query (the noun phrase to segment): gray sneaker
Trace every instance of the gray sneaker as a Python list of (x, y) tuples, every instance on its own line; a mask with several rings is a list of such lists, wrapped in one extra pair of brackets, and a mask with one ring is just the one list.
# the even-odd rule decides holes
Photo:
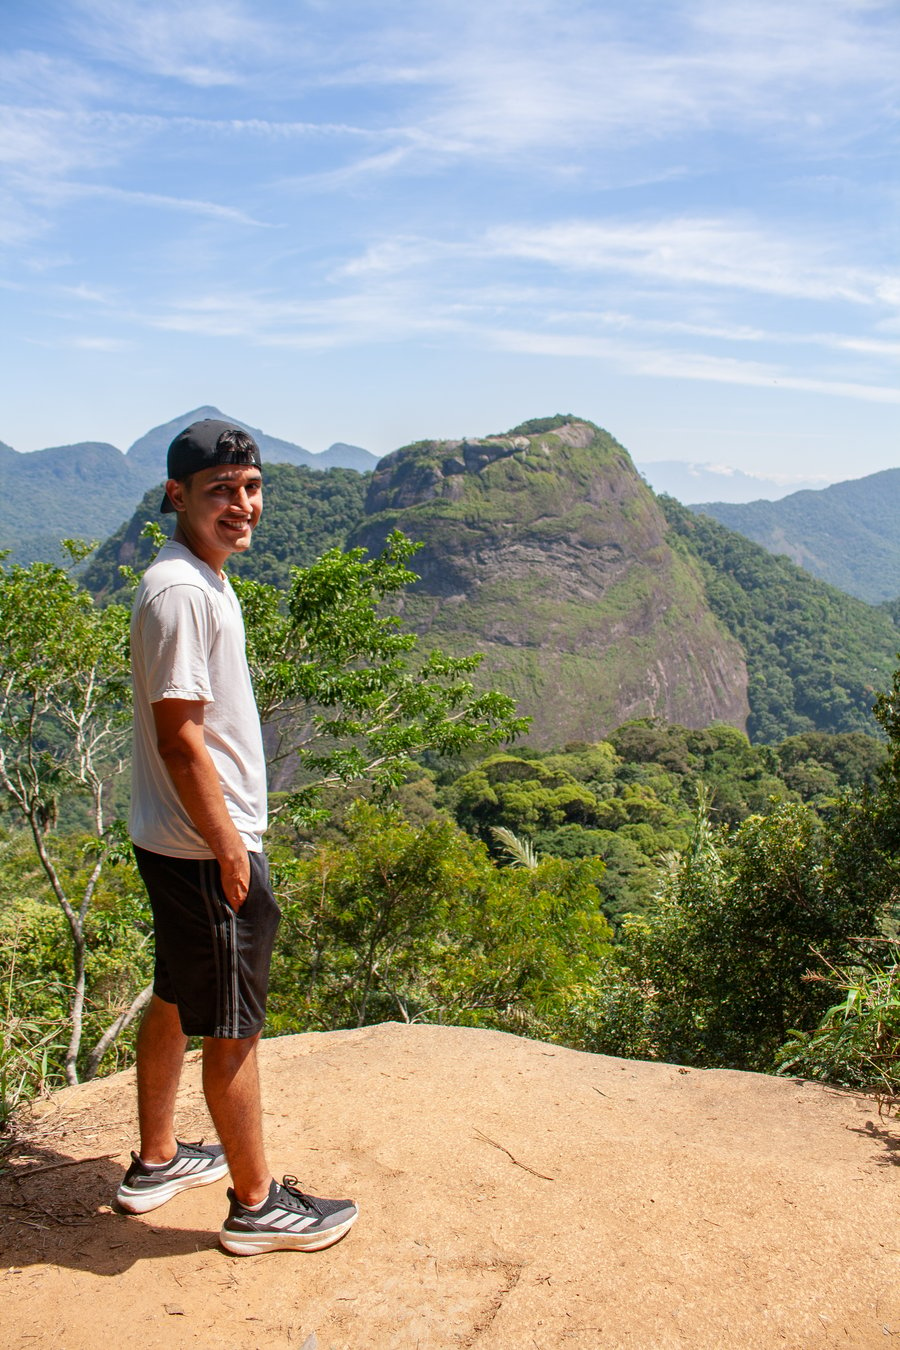
[(248, 1255), (275, 1250), (297, 1250), (314, 1251), (328, 1247), (342, 1238), (358, 1217), (358, 1208), (352, 1201), (321, 1199), (303, 1193), (296, 1187), (296, 1177), (284, 1176), (282, 1185), (272, 1180), (267, 1198), (260, 1209), (249, 1209), (238, 1201), (233, 1191), (229, 1188), (230, 1211), (220, 1231), (220, 1242), (228, 1252), (238, 1255)]
[(117, 1191), (116, 1198), (120, 1206), (130, 1213), (141, 1214), (157, 1208), (182, 1191), (214, 1182), (224, 1176), (228, 1170), (222, 1146), (217, 1144), (205, 1144), (201, 1142), (193, 1144), (178, 1142), (176, 1153), (170, 1162), (157, 1166), (149, 1166), (143, 1163), (137, 1154), (132, 1152), (132, 1163)]

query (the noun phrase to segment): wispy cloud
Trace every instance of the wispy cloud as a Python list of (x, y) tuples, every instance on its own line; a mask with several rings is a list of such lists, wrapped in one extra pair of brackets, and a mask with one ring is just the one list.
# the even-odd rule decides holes
[(124, 204), (179, 212), (259, 228), (268, 228), (267, 224), (236, 208), (213, 202), (149, 192), (127, 190), (110, 186), (68, 183), (59, 187), (58, 194), (73, 197), (97, 197)]
[(103, 353), (114, 353), (129, 349), (133, 345), (128, 339), (104, 335), (62, 334), (43, 338), (27, 338), (28, 344), (50, 350), (81, 351)]
[(63, 286), (59, 288), (59, 293), (66, 297), (93, 305), (110, 306), (118, 302), (119, 298), (108, 290), (82, 283), (72, 286)]
[(149, 315), (135, 316), (140, 323), (166, 330), (215, 338), (241, 339), (257, 345), (319, 350), (370, 342), (376, 334), (384, 341), (405, 341), (413, 337), (459, 330), (460, 320), (440, 310), (422, 309), (416, 293), (403, 292), (402, 288), (322, 297), (314, 300), (290, 298), (269, 293), (224, 288), (216, 292), (197, 292), (161, 303)]
[(506, 226), (493, 229), (486, 242), (498, 255), (527, 259), (578, 272), (611, 272), (631, 274), (675, 285), (696, 283), (794, 298), (849, 301), (863, 305), (891, 299), (899, 278), (890, 273), (881, 274), (826, 259), (826, 247), (807, 237), (801, 248), (781, 235), (721, 219), (685, 218), (650, 223), (573, 221), (537, 227)]
[(883, 404), (900, 404), (900, 391), (897, 387), (814, 375), (799, 374), (771, 363), (743, 361), (707, 353), (623, 345), (612, 340), (580, 335), (567, 335), (499, 329), (491, 335), (491, 342), (500, 350), (569, 359), (598, 360), (631, 373), (662, 378), (800, 391)]
[[(131, 319), (136, 324), (222, 341), (241, 341), (256, 346), (325, 351), (377, 342), (464, 341), (468, 347), (561, 360), (594, 362), (635, 375), (822, 394), (871, 403), (900, 404), (900, 390), (889, 370), (880, 380), (871, 365), (860, 379), (845, 365), (830, 369), (788, 357), (791, 347), (827, 348), (835, 351), (856, 350), (854, 339), (832, 334), (772, 334), (764, 330), (649, 320), (616, 312), (584, 313), (581, 330), (560, 330), (561, 314), (544, 314), (538, 327), (531, 308), (516, 314), (514, 290), (507, 298), (508, 324), (496, 322), (500, 293), (495, 289), (460, 296), (451, 276), (444, 291), (430, 290), (426, 299), (416, 282), (365, 273), (362, 286), (344, 287), (313, 300), (263, 292), (225, 290), (179, 296)], [(764, 359), (743, 359), (692, 346), (689, 339), (706, 337), (717, 343), (758, 344)], [(875, 354), (896, 361), (899, 344), (884, 341)], [(671, 334), (681, 340), (674, 346), (646, 340)], [(865, 355), (873, 344), (863, 337), (857, 346)], [(779, 362), (770, 354), (781, 347), (786, 357)], [(361, 278), (343, 277), (348, 284)]]
[(289, 186), (298, 191), (324, 193), (353, 187), (360, 183), (390, 176), (401, 166), (408, 163), (412, 165), (413, 153), (411, 145), (407, 142), (373, 155), (367, 155), (335, 168), (280, 181), (279, 187)]
[[(533, 224), (522, 223), (497, 225), (478, 236), (447, 238), (398, 234), (369, 245), (363, 253), (341, 265), (340, 274), (348, 277), (387, 276), (476, 262), (537, 263), (544, 269), (545, 294), (552, 305), (553, 293), (546, 289), (546, 278), (631, 278), (676, 292), (690, 288), (694, 294), (734, 291), (793, 300), (846, 303), (855, 306), (893, 306), (900, 302), (900, 270), (859, 265), (846, 256), (845, 241), (824, 231), (777, 230), (748, 218), (668, 217), (655, 219), (575, 220)], [(745, 323), (698, 324), (665, 317), (655, 322), (670, 329), (745, 341), (772, 335)], [(604, 322), (634, 323), (635, 319), (603, 309)]]
[(130, 345), (127, 340), (105, 336), (77, 336), (66, 339), (66, 345), (78, 350), (102, 352), (115, 352), (127, 349)]
[[(432, 164), (564, 149), (580, 164), (602, 146), (615, 152), (643, 143), (650, 148), (687, 134), (754, 126), (793, 140), (833, 138), (839, 117), (852, 137), (885, 122), (900, 88), (895, 54), (900, 43), (900, 17), (895, 6), (840, 0), (796, 0), (790, 7), (765, 0), (723, 5), (712, 0), (677, 0), (653, 10), (650, 23), (623, 7), (575, 5), (549, 0), (484, 5), (483, 0), (387, 0), (376, 9), (360, 0), (343, 6), (339, 32), (325, 7), (245, 4), (207, 0), (185, 7), (176, 0), (78, 0), (71, 19), (84, 46), (117, 67), (204, 87), (242, 85), (265, 68), (304, 89), (344, 88), (369, 94), (368, 129), (397, 132), (393, 148), (409, 150), (386, 164), (404, 171)], [(377, 90), (395, 92), (392, 122), (384, 121)]]
[(723, 5), (716, 0), (690, 0), (652, 8), (647, 24), (609, 7), (570, 6), (547, 0), (526, 5), (454, 3), (452, 23), (447, 7), (438, 7), (440, 40), (422, 61), (432, 93), (420, 126), (432, 133), (432, 152), (507, 155), (517, 151), (565, 147), (580, 156), (600, 146), (652, 144), (716, 125), (719, 132), (753, 127), (799, 143), (834, 136), (836, 124), (850, 116), (842, 136), (881, 126), (897, 97), (900, 18), (895, 6), (800, 0), (788, 7), (765, 0)]
[(186, 7), (178, 0), (146, 0), (145, 4), (129, 0), (77, 0), (69, 20), (84, 46), (106, 61), (207, 89), (243, 83), (246, 78), (245, 61), (253, 54), (272, 51), (271, 25), (255, 17), (250, 7), (227, 0), (196, 0)]
[(113, 84), (82, 61), (45, 52), (25, 50), (0, 52), (0, 87), (6, 100), (25, 106), (50, 103), (54, 106), (81, 107), (87, 102), (109, 95), (113, 92)]

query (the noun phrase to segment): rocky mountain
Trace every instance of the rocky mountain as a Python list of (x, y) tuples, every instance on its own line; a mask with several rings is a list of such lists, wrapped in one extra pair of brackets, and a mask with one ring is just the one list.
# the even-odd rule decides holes
[(719, 501), (695, 505), (690, 509), (710, 516), (774, 553), (784, 555), (807, 571), (848, 593), (874, 604), (900, 596), (900, 469), (891, 469), (817, 490), (797, 491), (779, 501), (757, 501), (741, 504)]
[(670, 546), (666, 518), (623, 447), (595, 425), (574, 419), (557, 418), (523, 424), (509, 433), (476, 441), (421, 442), (382, 459), (369, 485), (365, 519), (347, 542), (377, 551), (391, 529), (398, 528), (425, 545), (412, 564), (422, 578), (403, 601), (403, 617), (431, 644), (452, 652), (483, 651), (486, 678), (513, 694), (534, 721), (528, 741), (541, 747), (599, 738), (627, 718), (653, 715), (696, 727), (722, 720), (743, 728), (749, 713), (746, 665), (741, 647), (709, 609), (699, 569), (692, 558)]
[(169, 443), (182, 428), (203, 417), (217, 417), (248, 428), (260, 444), (264, 463), (303, 466), (316, 470), (342, 468), (365, 474), (378, 462), (376, 456), (361, 448), (338, 441), (321, 454), (314, 454), (293, 443), (272, 436), (210, 406), (199, 407), (153, 429), (137, 440), (125, 454), (109, 443), (84, 442), (23, 454), (0, 442), (0, 480), (7, 498), (17, 503), (15, 518), (9, 513), (0, 525), (0, 549), (9, 549), (11, 562), (26, 564), (37, 560), (60, 561), (63, 555), (59, 545), (60, 538), (105, 539), (132, 515), (147, 490), (161, 486), (166, 476), (166, 453)]

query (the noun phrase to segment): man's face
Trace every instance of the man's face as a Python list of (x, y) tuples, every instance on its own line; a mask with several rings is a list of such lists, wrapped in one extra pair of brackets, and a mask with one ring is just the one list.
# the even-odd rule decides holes
[(187, 484), (170, 479), (166, 489), (178, 515), (177, 538), (217, 572), (232, 553), (245, 551), (250, 545), (252, 532), (259, 520), (262, 508), (262, 476), (258, 467), (251, 465), (222, 465), (196, 472)]

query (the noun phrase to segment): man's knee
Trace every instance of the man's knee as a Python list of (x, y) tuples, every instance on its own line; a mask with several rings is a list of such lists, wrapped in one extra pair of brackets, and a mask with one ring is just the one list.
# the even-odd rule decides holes
[(254, 1054), (260, 1037), (260, 1032), (245, 1038), (203, 1037), (203, 1062), (205, 1071), (212, 1069), (220, 1072), (230, 1070), (235, 1073)]
[(139, 1049), (145, 1049), (158, 1043), (178, 1043), (183, 1051), (187, 1044), (187, 1039), (183, 1033), (177, 1006), (162, 999), (154, 993), (144, 1012), (139, 1029), (138, 1044)]
[(144, 1013), (144, 1020), (155, 1019), (177, 1022), (180, 1030), (180, 1022), (178, 1009), (175, 1002), (164, 999), (154, 991)]

